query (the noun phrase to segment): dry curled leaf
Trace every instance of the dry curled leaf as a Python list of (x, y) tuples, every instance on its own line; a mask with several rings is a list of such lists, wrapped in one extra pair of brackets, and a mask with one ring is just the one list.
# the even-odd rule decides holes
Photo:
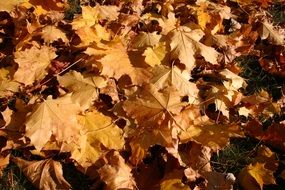
[(49, 159), (38, 161), (27, 161), (20, 158), (14, 157), (12, 157), (12, 161), (17, 164), (17, 165), (33, 185), (42, 190), (47, 189), (55, 190), (58, 189), (70, 189), (71, 187), (69, 183), (64, 179), (63, 174), (62, 167), (60, 163), (60, 162)]
[(105, 189), (116, 190), (122, 189), (131, 190), (136, 189), (136, 185), (133, 177), (131, 171), (131, 167), (126, 164), (124, 160), (120, 155), (118, 152), (114, 152), (109, 161), (109, 162), (98, 170), (99, 174), (101, 178), (106, 184), (107, 188)]

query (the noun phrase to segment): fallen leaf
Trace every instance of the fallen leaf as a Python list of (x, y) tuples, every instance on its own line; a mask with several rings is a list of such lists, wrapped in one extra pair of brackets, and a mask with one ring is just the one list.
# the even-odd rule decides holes
[(26, 85), (30, 85), (34, 83), (37, 80), (41, 80), (47, 73), (46, 69), (50, 64), (52, 59), (53, 60), (56, 56), (55, 49), (51, 47), (47, 46), (41, 46), (39, 47), (33, 46), (30, 49), (26, 49), (22, 51), (16, 51), (14, 55), (15, 57), (15, 62), (17, 62), (19, 66), (17, 71), (15, 72), (14, 76), (14, 80), (15, 80)]
[(106, 81), (102, 77), (98, 77), (90, 75), (85, 75), (85, 76), (78, 72), (74, 71), (71, 71), (62, 76), (58, 76), (57, 78), (60, 84), (69, 90), (69, 92), (72, 92), (71, 98), (74, 103), (79, 103), (79, 105), (83, 108), (81, 109), (86, 109), (90, 107), (93, 101), (98, 98), (99, 91), (98, 93), (99, 88), (102, 88), (106, 86)]
[(182, 182), (182, 178), (184, 173), (183, 174), (183, 170), (174, 170), (173, 172), (169, 173), (161, 180), (160, 185), (160, 189), (163, 190), (174, 190), (172, 189), (179, 190), (191, 190), (190, 187)]
[(181, 63), (185, 64), (187, 70), (192, 70), (195, 66), (196, 61), (195, 56), (195, 54), (199, 54), (204, 57), (205, 60), (213, 64), (218, 64), (218, 60), (219, 54), (214, 48), (207, 46), (200, 42), (199, 42), (204, 35), (203, 31), (198, 29), (192, 30), (186, 26), (182, 26), (172, 31), (168, 34), (169, 40), (170, 38), (171, 54), (171, 58), (175, 59), (179, 59)]
[(133, 66), (131, 64), (127, 53), (125, 48), (122, 43), (121, 44), (120, 40), (115, 41), (117, 40), (103, 44), (99, 44), (99, 46), (97, 47), (91, 48), (87, 48), (86, 53), (89, 55), (98, 56), (102, 56), (102, 58), (98, 59), (97, 62), (101, 70), (101, 74), (104, 76), (113, 77), (118, 80), (121, 76), (125, 75), (134, 76), (135, 74), (135, 70)]
[(132, 175), (131, 171), (131, 167), (126, 164), (124, 160), (120, 155), (118, 152), (114, 152), (108, 163), (109, 164), (106, 164), (98, 170), (98, 172), (102, 180), (106, 183), (107, 189), (113, 190), (117, 190), (122, 189), (131, 190), (135, 189), (136, 185), (136, 184)]
[(42, 29), (41, 36), (47, 44), (48, 43), (53, 43), (54, 41), (58, 41), (60, 38), (64, 43), (68, 43), (70, 41), (67, 38), (65, 33), (57, 27), (52, 25), (47, 25), (49, 26), (46, 26)]
[(79, 105), (72, 102), (70, 94), (63, 97), (56, 99), (49, 99), (45, 100), (41, 103), (36, 105), (27, 119), (25, 123), (26, 127), (25, 136), (29, 137), (29, 138), (36, 149), (40, 151), (45, 144), (50, 140), (53, 135), (58, 142), (71, 142), (72, 139), (76, 138), (80, 135), (79, 132), (80, 126), (77, 121), (76, 115), (80, 113), (81, 109)]
[(38, 161), (27, 161), (16, 157), (12, 157), (12, 161), (17, 164), (17, 165), (33, 185), (40, 189), (48, 189), (52, 190), (61, 189), (70, 189), (71, 187), (69, 183), (64, 179), (63, 174), (62, 167), (60, 163), (60, 162), (49, 159)]
[(167, 114), (174, 115), (179, 114), (184, 104), (185, 103), (181, 103), (180, 98), (177, 94), (177, 92), (171, 89), (168, 89), (160, 93), (157, 88), (153, 85), (146, 85), (143, 89), (138, 95), (138, 97), (135, 97), (124, 102), (123, 107), (127, 114), (128, 115), (137, 120), (138, 124), (150, 127), (154, 127), (163, 121)]
[(207, 186), (206, 190), (217, 190), (215, 189), (224, 190), (233, 190), (234, 187), (233, 186), (236, 180), (235, 176), (231, 173), (221, 173), (212, 171), (202, 175), (206, 178), (207, 182)]
[(4, 170), (10, 162), (10, 154), (9, 154), (6, 156), (0, 155), (0, 176), (2, 179)]
[(133, 39), (132, 44), (132, 48), (137, 49), (149, 47), (152, 47), (156, 45), (159, 41), (161, 37), (162, 36), (158, 34), (155, 32), (149, 33), (143, 32), (141, 32)]
[(168, 86), (172, 86), (176, 88), (181, 94), (179, 95), (184, 96), (188, 95), (188, 102), (193, 103), (198, 103), (198, 95), (199, 91), (196, 85), (193, 83), (189, 81), (191, 77), (189, 73), (188, 72), (184, 70), (184, 71), (180, 70), (178, 67), (174, 66), (170, 68), (169, 67), (161, 66), (157, 66), (153, 68), (152, 72), (154, 77), (150, 80), (158, 89), (163, 89)]
[(101, 147), (103, 145), (105, 149), (114, 150), (118, 150), (123, 148), (124, 144), (124, 140), (122, 135), (122, 131), (119, 127), (114, 124), (110, 117), (104, 115), (98, 111), (94, 110), (94, 111), (86, 113), (87, 114), (78, 118), (79, 122), (82, 127), (80, 131), (80, 135), (79, 140), (75, 140), (71, 158), (74, 159), (78, 163), (85, 169), (93, 165), (98, 160), (101, 155), (103, 151)]
[(275, 179), (273, 175), (273, 171), (269, 170), (264, 167), (265, 164), (256, 162), (255, 164), (251, 164), (246, 167), (240, 172), (239, 177), (239, 181), (242, 186), (245, 190), (258, 190), (263, 189), (263, 186), (266, 185), (271, 184), (275, 184)]
[(284, 35), (279, 34), (279, 32), (275, 29), (273, 25), (267, 21), (263, 21), (265, 22), (262, 22), (260, 28), (259, 26), (258, 32), (262, 40), (263, 39), (267, 39), (271, 42), (276, 45), (284, 45)]
[(11, 0), (9, 1), (1, 1), (0, 4), (0, 11), (4, 11), (9, 12), (13, 11), (13, 10), (16, 6), (26, 2), (29, 0)]
[(230, 137), (240, 137), (244, 136), (244, 135), (239, 125), (235, 124), (228, 125), (216, 124), (207, 124), (194, 126), (190, 126), (186, 131), (182, 131), (179, 137), (181, 141), (182, 142), (186, 142), (190, 140), (194, 140), (197, 142), (201, 143), (202, 145), (210, 147), (215, 152), (225, 147), (229, 142)]
[(166, 48), (164, 44), (160, 43), (159, 43), (152, 47), (147, 47), (142, 55), (145, 56), (145, 62), (152, 67), (157, 66), (155, 65), (160, 65), (165, 57), (167, 52), (166, 53)]

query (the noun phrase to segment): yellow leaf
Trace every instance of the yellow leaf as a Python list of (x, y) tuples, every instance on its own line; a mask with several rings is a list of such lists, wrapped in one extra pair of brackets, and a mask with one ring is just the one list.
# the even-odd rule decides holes
[(96, 46), (91, 47), (87, 48), (86, 52), (87, 54), (92, 56), (93, 55), (96, 60), (96, 56), (100, 56), (103, 58), (97, 59), (97, 64), (98, 66), (101, 70), (101, 74), (108, 77), (114, 77), (115, 79), (119, 79), (120, 77), (124, 75), (128, 75), (132, 78), (135, 74), (135, 72), (134, 68), (131, 64), (126, 50), (124, 46), (121, 42), (120, 40), (113, 40), (115, 41), (105, 43), (103, 44), (101, 43)]
[(225, 81), (223, 82), (224, 86), (228, 89), (226, 90), (233, 90), (238, 91), (240, 88), (245, 87), (246, 87), (246, 83), (244, 79), (244, 78), (241, 77), (227, 69), (225, 69), (223, 70), (219, 73), (227, 79), (231, 81), (227, 82), (229, 81)]
[(95, 9), (89, 6), (83, 6), (81, 7), (82, 11), (82, 14), (77, 16), (72, 22), (71, 24), (73, 29), (76, 30), (82, 27), (90, 27), (96, 24), (98, 20), (98, 13), (95, 11), (93, 10)]
[(76, 33), (80, 38), (81, 39), (81, 43), (78, 45), (79, 47), (83, 46), (87, 46), (93, 43), (94, 42), (99, 42), (102, 40), (109, 41), (111, 36), (110, 34), (105, 28), (98, 24), (93, 25), (95, 26), (89, 27), (82, 27), (80, 28), (75, 31)]
[(135, 165), (137, 165), (142, 162), (143, 158), (146, 156), (148, 149), (152, 146), (156, 145), (160, 145), (166, 147), (171, 147), (172, 145), (172, 140), (171, 133), (170, 129), (164, 126), (157, 129), (149, 129), (145, 128), (135, 137), (134, 137), (130, 143), (132, 154), (130, 158), (131, 163)]
[(101, 19), (116, 20), (119, 14), (119, 8), (115, 6), (102, 6), (98, 4), (94, 7), (88, 6), (82, 6), (82, 15), (79, 16), (73, 20), (72, 24), (72, 28), (76, 30), (82, 27), (90, 27), (96, 24)]
[(0, 68), (0, 97), (4, 97), (10, 95), (14, 92), (17, 92), (20, 85), (19, 83), (14, 81), (10, 80), (8, 74), (9, 76), (9, 70), (4, 68)]
[(171, 31), (176, 28), (177, 23), (179, 22), (178, 19), (175, 18), (175, 14), (171, 12), (169, 12), (167, 18), (163, 17), (162, 19), (158, 19), (158, 21), (161, 27), (162, 27), (162, 31), (161, 34), (166, 35)]
[(263, 189), (263, 185), (274, 184), (275, 184), (275, 179), (273, 175), (273, 171), (269, 170), (264, 167), (265, 164), (263, 163), (256, 162), (255, 164), (251, 164), (246, 167), (240, 172), (239, 177), (239, 181), (244, 189), (247, 190), (258, 190)]
[(197, 11), (198, 24), (199, 24), (202, 30), (205, 30), (206, 28), (207, 23), (210, 21), (211, 21), (211, 17), (208, 13), (207, 11), (207, 7), (205, 3), (201, 3)]
[(8, 154), (8, 155), (4, 157), (3, 155), (0, 155), (0, 178), (4, 177), (3, 176), (3, 170), (6, 168), (10, 161), (10, 154)]
[(156, 65), (160, 65), (165, 57), (166, 55), (166, 48), (164, 44), (159, 43), (155, 46), (153, 47), (147, 47), (142, 55), (145, 56), (145, 62), (152, 67), (154, 67)]
[(10, 1), (1, 0), (0, 3), (0, 11), (2, 11), (11, 12), (14, 8), (15, 6), (19, 5), (28, 1), (29, 0), (8, 0)]
[(213, 151), (217, 151), (223, 148), (229, 143), (230, 137), (240, 137), (244, 136), (244, 135), (240, 127), (240, 126), (233, 124), (229, 125), (209, 124), (211, 123), (202, 125), (194, 126), (189, 126), (189, 128), (185, 130), (187, 131), (182, 131), (179, 137), (181, 141), (182, 142), (186, 142), (190, 140), (194, 140), (197, 142), (201, 143), (202, 145), (210, 147)]
[(113, 150), (111, 149), (118, 150), (124, 147), (124, 139), (122, 135), (122, 130), (117, 126), (113, 122), (110, 117), (104, 115), (95, 110), (87, 113), (85, 116), (79, 116), (78, 118), (82, 128), (80, 132), (80, 136), (79, 141), (75, 141), (74, 143), (79, 145), (75, 146), (71, 156), (74, 160), (76, 160), (85, 170), (92, 165), (98, 160), (102, 153), (102, 144), (106, 149)]
[(37, 105), (36, 105), (26, 122), (26, 129), (25, 136), (30, 138), (31, 142), (36, 148), (39, 152), (45, 144), (49, 141), (52, 135), (55, 137), (56, 141), (61, 142), (69, 142), (79, 136), (80, 125), (77, 122), (76, 116), (81, 110), (79, 105), (72, 102), (70, 94), (63, 97), (55, 99), (49, 99)]
[(148, 33), (144, 32), (140, 32), (134, 39), (132, 42), (132, 48), (137, 49), (143, 48), (151, 46), (152, 47), (156, 45), (159, 41), (161, 37), (162, 36), (156, 33), (157, 32)]
[(123, 107), (127, 114), (137, 120), (139, 125), (142, 125), (150, 127), (155, 127), (164, 120), (167, 114), (179, 114), (181, 110), (185, 103), (181, 103), (180, 98), (176, 91), (172, 89), (167, 89), (160, 93), (155, 86), (150, 84), (151, 85), (144, 86), (143, 90), (138, 92), (139, 96), (137, 97), (133, 97), (129, 100), (125, 101)]
[(41, 35), (45, 42), (50, 43), (55, 42), (53, 41), (58, 41), (60, 38), (64, 43), (68, 43), (69, 40), (67, 39), (66, 34), (56, 27), (57, 26), (50, 25), (46, 26), (42, 29)]
[(47, 189), (51, 190), (62, 189), (70, 189), (71, 187), (69, 183), (64, 179), (63, 174), (62, 167), (60, 162), (49, 159), (38, 161), (27, 161), (19, 158), (13, 157), (12, 156), (12, 161), (17, 164), (17, 165), (33, 185), (40, 189)]
[(102, 77), (90, 76), (91, 75), (84, 76), (80, 73), (75, 71), (71, 71), (62, 76), (58, 76), (57, 78), (60, 84), (66, 88), (72, 93), (71, 98), (74, 103), (79, 103), (79, 104), (82, 108), (83, 109), (87, 109), (98, 96), (98, 89), (103, 87), (106, 86), (106, 82)]
[(47, 74), (46, 69), (50, 64), (52, 60), (56, 57), (55, 50), (54, 48), (46, 46), (37, 47), (33, 45), (30, 49), (26, 49), (22, 51), (17, 51), (14, 53), (15, 57), (15, 62), (17, 62), (19, 66), (18, 69), (14, 75), (14, 79), (19, 82), (26, 84), (24, 85), (29, 85), (36, 81), (37, 80), (43, 79), (43, 77)]
[(189, 72), (185, 71), (181, 71), (178, 67), (174, 66), (170, 68), (169, 67), (161, 66), (157, 66), (153, 68), (152, 72), (154, 77), (151, 79), (151, 83), (152, 83), (159, 89), (163, 89), (167, 87), (168, 86), (172, 86), (176, 88), (180, 93), (181, 96), (188, 96), (188, 101), (193, 104), (194, 103), (198, 103), (198, 95), (199, 91), (196, 85), (196, 84), (193, 83), (189, 81), (191, 77)]
[(169, 38), (171, 39), (170, 43), (171, 49), (171, 58), (175, 59), (179, 59), (181, 63), (185, 64), (187, 70), (192, 70), (195, 66), (196, 61), (195, 54), (199, 54), (204, 57), (205, 60), (213, 64), (217, 64), (218, 62), (219, 53), (213, 48), (205, 45), (200, 42), (199, 42), (204, 35), (203, 31), (199, 29), (192, 30), (189, 28), (185, 26), (181, 26), (168, 34)]
[(190, 187), (182, 182), (182, 178), (184, 173), (183, 174), (183, 170), (175, 170), (170, 173), (166, 174), (167, 175), (161, 180), (160, 185), (160, 190), (191, 190)]

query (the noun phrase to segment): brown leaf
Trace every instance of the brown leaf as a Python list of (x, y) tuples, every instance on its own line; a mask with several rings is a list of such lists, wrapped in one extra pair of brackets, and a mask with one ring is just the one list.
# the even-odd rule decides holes
[(180, 102), (180, 98), (175, 90), (171, 89), (167, 89), (160, 93), (157, 88), (153, 85), (148, 85), (143, 87), (143, 91), (139, 92), (138, 97), (133, 97), (129, 100), (124, 103), (123, 107), (127, 114), (137, 120), (139, 124), (146, 125), (150, 127), (155, 127), (155, 125), (164, 120), (164, 119), (167, 114), (174, 115), (179, 114), (180, 111), (185, 104)]
[(63, 174), (62, 167), (60, 163), (51, 159), (49, 159), (38, 161), (27, 161), (16, 157), (12, 157), (12, 161), (17, 164), (17, 165), (21, 170), (24, 174), (31, 182), (34, 185), (38, 188), (43, 190), (48, 189), (52, 190), (61, 189), (70, 189), (71, 187), (69, 183), (64, 179)]
[(244, 189), (247, 190), (258, 190), (263, 189), (263, 185), (274, 184), (275, 184), (275, 179), (273, 175), (273, 171), (269, 170), (264, 167), (265, 164), (257, 162), (258, 163), (248, 165), (248, 166), (241, 171), (239, 175), (239, 181)]
[(120, 155), (118, 152), (114, 152), (107, 164), (106, 164), (98, 170), (99, 174), (101, 178), (106, 184), (107, 188), (105, 189), (110, 190), (117, 190), (122, 189), (131, 190), (136, 189), (136, 185), (131, 172), (131, 167), (126, 164), (124, 160)]

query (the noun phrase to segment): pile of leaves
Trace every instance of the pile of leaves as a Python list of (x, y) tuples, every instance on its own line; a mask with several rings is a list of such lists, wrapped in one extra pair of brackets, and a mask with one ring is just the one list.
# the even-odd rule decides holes
[[(270, 184), (277, 188), (276, 182), (285, 179), (284, 161), (285, 139), (285, 116), (284, 79), (285, 75), (284, 20), (276, 18), (272, 11), (283, 5), (283, 0), (122, 0), (75, 1), (53, 0), (45, 1), (35, 0), (0, 0), (0, 100), (1, 104), (0, 131), (0, 171), (3, 176), (7, 165), (16, 164), (31, 183), (39, 189), (72, 189), (72, 180), (67, 180), (67, 173), (62, 166), (70, 165), (89, 179), (89, 189), (181, 189), (185, 190), (196, 189), (232, 189), (237, 186), (247, 190), (258, 190)], [(212, 158), (228, 148), (231, 138), (250, 138), (256, 141), (257, 145), (250, 150), (250, 158), (241, 169), (233, 173), (216, 170)]]

